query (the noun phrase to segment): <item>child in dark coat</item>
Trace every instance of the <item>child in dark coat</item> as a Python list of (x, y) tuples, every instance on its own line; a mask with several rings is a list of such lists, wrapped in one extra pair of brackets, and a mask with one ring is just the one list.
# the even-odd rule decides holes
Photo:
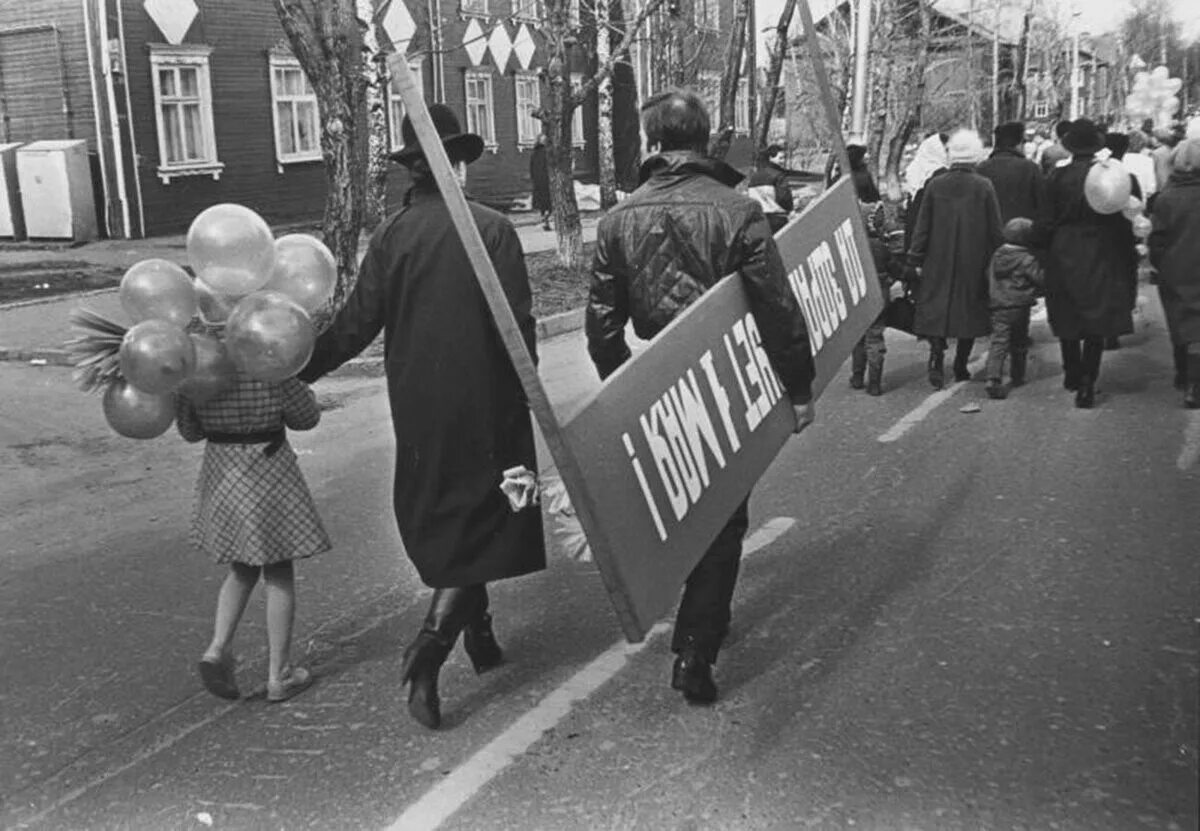
[(1029, 335), (1030, 311), (1044, 287), (1044, 276), (1041, 266), (1029, 247), (1034, 224), (1030, 218), (1017, 217), (1008, 221), (1003, 228), (1004, 243), (993, 255), (990, 266), (990, 285), (991, 343), (987, 363), (987, 394), (994, 399), (1006, 399), (1009, 389), (1003, 382), (1004, 360), (1011, 355), (1011, 387), (1021, 386), (1025, 381)]
[[(899, 235), (900, 223), (890, 215), (882, 202), (865, 203), (860, 200), (860, 208), (868, 234), (869, 245), (885, 301), (889, 296), (891, 287), (899, 275), (902, 260), (892, 252), (889, 242)], [(882, 395), (882, 374), (886, 349), (884, 333), (886, 328), (885, 314), (881, 314), (871, 325), (852, 349), (852, 371), (849, 385), (854, 389), (866, 389), (868, 394), (874, 396)]]

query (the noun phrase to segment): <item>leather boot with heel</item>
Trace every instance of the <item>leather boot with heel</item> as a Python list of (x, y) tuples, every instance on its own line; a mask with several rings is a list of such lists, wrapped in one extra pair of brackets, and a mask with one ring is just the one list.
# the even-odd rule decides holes
[(417, 638), (405, 651), (402, 667), (402, 682), (409, 685), (408, 702), (409, 713), (418, 722), (431, 729), (438, 729), (441, 724), (440, 698), (438, 684), (440, 670), (458, 638), (478, 604), (478, 587), (435, 589), (429, 611)]
[(463, 631), (463, 645), (476, 673), (481, 674), (500, 665), (503, 661), (503, 653), (495, 637), (492, 625), (492, 618), (488, 610), (488, 600), (485, 588), (481, 601)]

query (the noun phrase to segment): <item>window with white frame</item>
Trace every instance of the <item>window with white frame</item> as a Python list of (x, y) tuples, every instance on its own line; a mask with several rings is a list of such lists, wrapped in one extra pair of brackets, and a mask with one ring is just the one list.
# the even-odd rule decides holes
[(719, 30), (719, 0), (694, 0), (695, 4), (694, 11), (695, 23), (698, 28), (713, 30)]
[(512, 0), (512, 14), (515, 19), (536, 22), (541, 22), (543, 15), (542, 0)]
[(315, 92), (299, 63), (294, 57), (279, 55), (270, 55), (270, 63), (276, 157), (279, 164), (317, 160), (321, 159), (318, 106)]
[(743, 77), (739, 80), (735, 104), (735, 130), (736, 134), (748, 135), (750, 131), (749, 86), (749, 80)]
[(468, 70), (465, 75), (465, 90), (467, 130), (481, 136), (487, 149), (495, 151), (497, 146), (494, 116), (493, 77), (490, 70)]
[[(403, 101), (399, 91), (399, 80), (393, 72), (389, 86), (388, 104), (390, 145), (392, 150), (398, 150), (404, 144), (401, 127), (405, 111)], [(417, 88), (424, 94), (423, 71), (422, 61), (409, 61), (408, 66), (415, 77)]]
[(1048, 116), (1049, 112), (1049, 105), (1047, 99), (1043, 97), (1037, 100), (1034, 105), (1034, 118), (1044, 118)]
[(465, 15), (473, 15), (488, 16), (488, 0), (461, 0), (461, 12)]
[[(572, 113), (572, 145), (575, 147), (584, 147), (586, 143), (584, 133), (583, 104), (576, 106)], [(582, 73), (571, 73), (570, 77), (572, 90), (572, 94), (577, 94), (583, 85), (584, 82)]]
[(522, 150), (533, 146), (537, 137), (542, 131), (542, 122), (532, 115), (540, 106), (540, 81), (536, 74), (529, 72), (518, 72), (514, 78), (518, 145)]
[(158, 175), (165, 185), (174, 177), (189, 175), (210, 175), (216, 180), (224, 167), (218, 159), (213, 119), (209, 61), (212, 47), (193, 45), (168, 46), (153, 44), (151, 48), (150, 57), (159, 153)]

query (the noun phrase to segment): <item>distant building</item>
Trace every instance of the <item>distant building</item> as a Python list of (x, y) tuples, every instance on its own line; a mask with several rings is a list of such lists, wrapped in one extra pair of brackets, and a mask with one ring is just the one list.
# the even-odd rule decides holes
[[(76, 138), (88, 141), (101, 226), (114, 237), (137, 237), (183, 231), (201, 209), (218, 202), (243, 203), (274, 223), (318, 219), (323, 212), (325, 184), (319, 140), (321, 126), (315, 94), (288, 45), (270, 0), (4, 0), (0, 34), (0, 142)], [(463, 118), (465, 128), (483, 135), (487, 150), (469, 172), (469, 191), (482, 200), (505, 208), (529, 194), (528, 155), (541, 123), (531, 115), (541, 105), (547, 56), (538, 23), (544, 13), (541, 0), (377, 0), (381, 25), (420, 80), (427, 100), (449, 103)], [(636, 127), (637, 96), (666, 83), (659, 69), (666, 61), (652, 36), (640, 40), (635, 61), (616, 77), (615, 96), (626, 117), (617, 135), (617, 156), (630, 187), (639, 155)], [(696, 0), (676, 13), (687, 16), (691, 41), (705, 45), (691, 53), (695, 81), (715, 100), (727, 32), (734, 16), (734, 0)], [(597, 103), (595, 94), (574, 114), (575, 178), (594, 182), (597, 174)], [(571, 50), (570, 75), (579, 83), (595, 69), (595, 59), (582, 43)], [(397, 147), (403, 109), (395, 93), (388, 100), (389, 141)], [(388, 194), (395, 201), (405, 185), (403, 171), (393, 167)], [(730, 160), (747, 160), (750, 145), (744, 136), (736, 143)], [(588, 10), (575, 0), (571, 16), (586, 26)], [(739, 133), (748, 137), (748, 118), (739, 116)]]

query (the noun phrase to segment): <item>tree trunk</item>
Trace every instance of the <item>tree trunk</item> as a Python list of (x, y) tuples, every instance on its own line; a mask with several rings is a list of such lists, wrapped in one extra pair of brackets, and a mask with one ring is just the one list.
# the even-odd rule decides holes
[[(359, 20), (363, 28), (364, 61), (363, 66), (367, 113), (368, 135), (367, 175), (363, 221), (365, 230), (371, 232), (383, 221), (387, 211), (387, 193), (389, 141), (386, 104), (390, 80), (390, 73), (386, 54), (382, 49), (376, 34), (374, 0), (356, 0)], [(397, 58), (402, 60), (406, 57), (401, 55)]]
[(772, 54), (766, 78), (761, 109), (758, 114), (758, 122), (755, 130), (757, 141), (756, 156), (762, 156), (769, 141), (769, 128), (776, 104), (783, 65), (787, 53), (788, 33), (798, 0), (785, 0), (776, 29), (776, 48)]
[(321, 144), (327, 178), (327, 193), (323, 225), (323, 237), (338, 263), (338, 278), (334, 293), (334, 309), (342, 304), (353, 285), (357, 271), (357, 252), (362, 222), (367, 163), (366, 143), (367, 131), (365, 88), (361, 37), (354, 0), (272, 0), (294, 54), (314, 87), (321, 118)]
[(720, 87), (719, 118), (717, 136), (711, 143), (709, 153), (715, 159), (724, 160), (732, 143), (736, 125), (736, 113), (737, 95), (746, 37), (746, 28), (748, 12), (747, 7), (752, 0), (737, 0), (736, 13), (725, 54), (725, 65), (722, 73)]
[[(582, 242), (582, 228), (574, 189), (573, 160), (572, 114), (575, 106), (566, 61), (553, 57), (548, 67), (549, 105), (544, 110), (547, 140), (547, 161), (559, 263), (572, 270), (581, 270), (585, 267)], [(566, 46), (562, 43), (557, 54), (566, 55)]]
[[(598, 166), (601, 209), (606, 210), (616, 204), (616, 175), (613, 145), (613, 106), (611, 77), (606, 77), (598, 84)], [(610, 58), (612, 33), (608, 0), (596, 0), (594, 7), (596, 23), (596, 58), (600, 66), (607, 64)]]

